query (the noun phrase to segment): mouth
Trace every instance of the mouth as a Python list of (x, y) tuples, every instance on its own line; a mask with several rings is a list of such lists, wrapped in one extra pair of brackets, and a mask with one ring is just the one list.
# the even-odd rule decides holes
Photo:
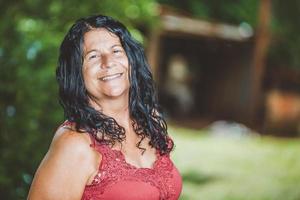
[(116, 73), (118, 74), (107, 75), (100, 78), (98, 78), (102, 81), (109, 81), (120, 77), (124, 74), (122, 73)]

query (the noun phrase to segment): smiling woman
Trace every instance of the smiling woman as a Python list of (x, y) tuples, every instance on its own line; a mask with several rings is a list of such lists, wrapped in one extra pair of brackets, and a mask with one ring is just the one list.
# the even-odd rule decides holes
[(117, 97), (123, 95), (124, 98), (128, 99), (129, 89), (129, 85), (128, 72), (129, 66), (128, 59), (124, 50), (118, 37), (107, 30), (103, 28), (99, 28), (88, 32), (84, 36), (84, 50), (83, 73), (83, 77), (85, 81), (86, 88), (89, 92), (90, 97), (96, 102), (105, 102), (108, 98)]
[(168, 135), (166, 123), (159, 110), (151, 72), (148, 65), (141, 45), (133, 39), (123, 24), (107, 16), (98, 15), (80, 19), (72, 26), (61, 44), (57, 72), (57, 78), (59, 86), (60, 102), (65, 112), (66, 120), (58, 129), (55, 134), (49, 150), (40, 165), (35, 175), (28, 197), (31, 200), (49, 199), (54, 200), (62, 199), (105, 200), (124, 199), (136, 200), (140, 199), (157, 200), (174, 200), (179, 198), (182, 187), (181, 177), (178, 171), (170, 159), (170, 153), (173, 148), (173, 142)]

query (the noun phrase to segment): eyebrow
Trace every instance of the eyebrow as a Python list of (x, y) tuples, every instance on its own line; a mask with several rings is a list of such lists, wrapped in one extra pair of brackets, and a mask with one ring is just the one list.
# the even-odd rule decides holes
[[(97, 49), (92, 49), (88, 51), (84, 54), (84, 58), (85, 57), (90, 53), (94, 51), (96, 51), (96, 52), (100, 50)], [(117, 44), (113, 45), (109, 48), (112, 49), (115, 47), (119, 47), (123, 48), (124, 47), (120, 44)]]

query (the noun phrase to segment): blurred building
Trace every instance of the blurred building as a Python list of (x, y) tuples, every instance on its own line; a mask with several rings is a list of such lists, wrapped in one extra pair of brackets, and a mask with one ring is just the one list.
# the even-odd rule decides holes
[[(149, 44), (147, 50), (149, 62), (160, 90), (159, 94), (160, 100), (168, 116), (173, 119), (178, 119), (183, 123), (199, 126), (217, 120), (235, 121), (268, 132), (279, 128), (273, 124), (278, 124), (278, 118), (285, 130), (285, 119), (274, 115), (293, 115), (292, 123), (297, 124), (300, 114), (300, 110), (294, 111), (298, 105), (298, 100), (290, 100), (299, 96), (295, 95), (285, 96), (278, 100), (280, 91), (275, 94), (277, 100), (271, 100), (274, 96), (273, 84), (269, 81), (271, 87), (264, 88), (266, 80), (273, 80), (274, 73), (263, 74), (264, 62), (268, 40), (268, 34), (263, 28), (259, 28), (260, 33), (254, 33), (250, 25), (243, 23), (239, 25), (231, 25), (218, 22), (212, 22), (194, 18), (186, 14), (176, 12), (169, 8), (162, 7), (160, 18), (161, 22), (159, 27), (151, 32)], [(281, 113), (276, 111), (281, 101), (290, 101), (287, 106), (291, 113)], [(266, 19), (262, 18), (262, 23), (268, 23)], [(265, 18), (269, 16), (262, 14)]]
[[(150, 64), (153, 68), (155, 78), (160, 88), (160, 98), (163, 105), (172, 118), (185, 118), (210, 120), (225, 119), (246, 122), (249, 120), (249, 92), (251, 85), (251, 80), (249, 76), (251, 69), (251, 64), (254, 44), (252, 28), (246, 24), (242, 24), (238, 26), (200, 20), (165, 9), (161, 15), (161, 25), (159, 29), (153, 31), (150, 40), (148, 48), (148, 56)], [(185, 70), (177, 70), (178, 75), (171, 69), (183, 63), (184, 59)], [(183, 76), (184, 81), (179, 78), (177, 84), (169, 78)], [(174, 57), (181, 57), (181, 61), (177, 59), (177, 63), (174, 63)], [(186, 101), (186, 109), (182, 109), (182, 102)], [(174, 88), (175, 91), (170, 92), (170, 88)], [(182, 94), (183, 98), (176, 97)]]

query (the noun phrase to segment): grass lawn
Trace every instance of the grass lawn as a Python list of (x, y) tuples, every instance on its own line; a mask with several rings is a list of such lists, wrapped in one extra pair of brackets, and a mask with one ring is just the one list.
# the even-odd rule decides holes
[(259, 137), (229, 138), (213, 136), (204, 131), (179, 128), (173, 126), (169, 128), (169, 133), (175, 141), (176, 146), (172, 156), (175, 163), (183, 177), (183, 189), (180, 200), (300, 200), (300, 139), (281, 139), (269, 137)]

